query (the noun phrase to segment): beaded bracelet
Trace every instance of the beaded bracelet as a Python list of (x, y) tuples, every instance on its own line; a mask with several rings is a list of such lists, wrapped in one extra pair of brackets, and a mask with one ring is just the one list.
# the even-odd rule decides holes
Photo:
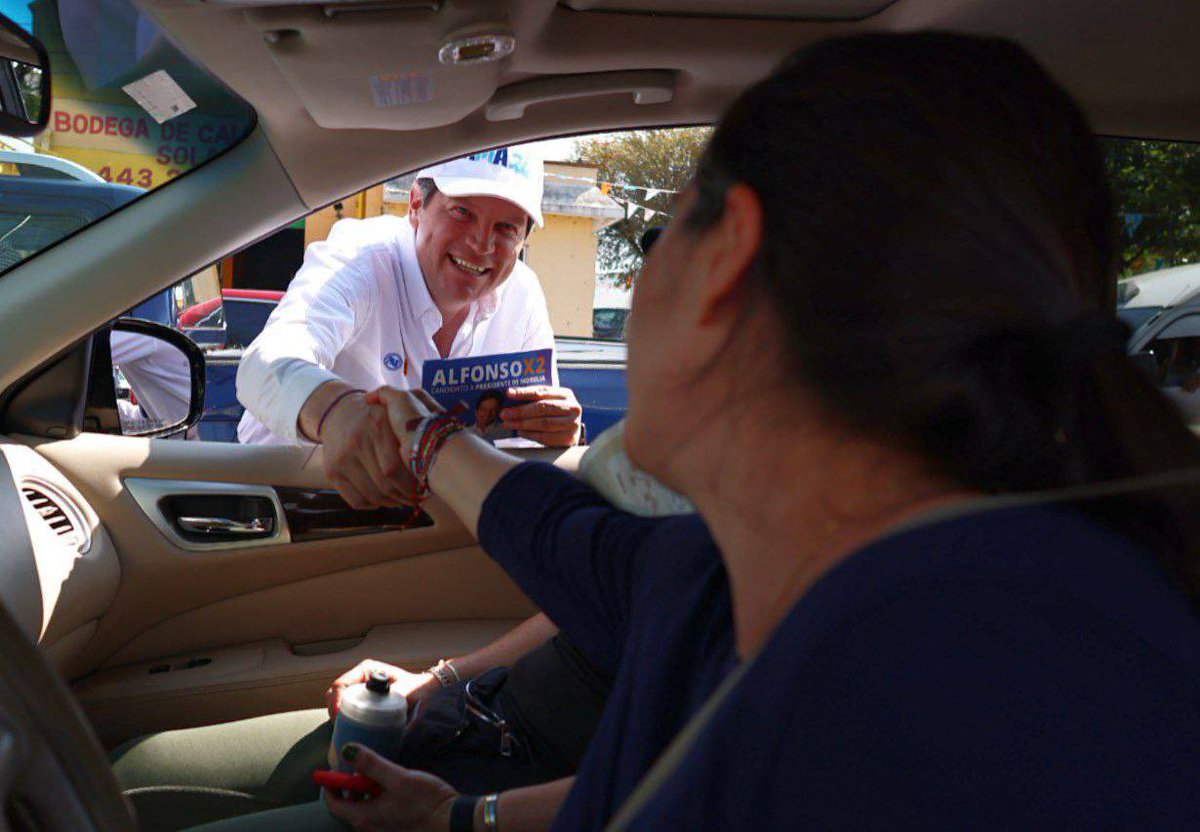
[(438, 413), (425, 417), (418, 422), (410, 437), (411, 446), (409, 464), (410, 470), (417, 484), (417, 492), (423, 497), (429, 494), (428, 475), (441, 449), (449, 438), (463, 429), (463, 425), (450, 415)]
[(442, 688), (446, 688), (462, 680), (457, 671), (449, 661), (441, 659), (438, 663), (430, 667), (426, 672), (430, 673), (438, 682)]

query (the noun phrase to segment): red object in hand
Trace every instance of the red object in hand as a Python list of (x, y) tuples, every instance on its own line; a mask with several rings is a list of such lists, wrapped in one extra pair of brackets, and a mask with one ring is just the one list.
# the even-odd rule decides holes
[(313, 782), (319, 786), (329, 789), (344, 790), (374, 797), (379, 795), (382, 790), (380, 785), (372, 779), (363, 775), (329, 770), (313, 770), (312, 775)]

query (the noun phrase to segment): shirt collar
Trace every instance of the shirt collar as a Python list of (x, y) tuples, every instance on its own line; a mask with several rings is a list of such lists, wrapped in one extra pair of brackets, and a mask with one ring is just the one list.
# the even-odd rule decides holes
[(487, 320), (494, 316), (498, 310), (500, 305), (500, 294), (504, 284), (502, 284), (480, 298), (474, 305), (474, 313), (477, 321), (482, 321)]

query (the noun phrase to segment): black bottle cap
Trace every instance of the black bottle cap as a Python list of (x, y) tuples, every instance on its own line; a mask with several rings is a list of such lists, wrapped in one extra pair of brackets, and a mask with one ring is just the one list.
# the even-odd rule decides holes
[(366, 686), (367, 690), (373, 693), (384, 695), (389, 693), (391, 683), (387, 675), (381, 672), (375, 671), (370, 674)]

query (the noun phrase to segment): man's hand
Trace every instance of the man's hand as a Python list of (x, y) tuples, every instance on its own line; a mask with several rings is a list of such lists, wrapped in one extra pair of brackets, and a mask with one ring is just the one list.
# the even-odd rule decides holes
[(383, 412), (385, 421), (397, 442), (402, 460), (409, 461), (413, 453), (410, 441), (413, 437), (408, 428), (409, 423), (445, 410), (424, 390), (406, 391), (388, 387), (381, 387), (367, 395), (366, 402)]
[(505, 427), (518, 431), (519, 435), (547, 446), (564, 447), (578, 444), (582, 434), (582, 408), (571, 389), (562, 387), (542, 386), (513, 387), (506, 391), (506, 398), (523, 403), (508, 407), (501, 411), (501, 418)]
[(355, 773), (367, 776), (379, 784), (382, 790), (378, 796), (365, 801), (342, 797), (334, 790), (325, 790), (325, 802), (330, 814), (348, 824), (353, 830), (432, 832), (445, 832), (449, 827), (450, 806), (457, 794), (450, 785), (428, 773), (407, 769), (386, 760), (363, 746), (354, 743), (346, 745), (350, 752), (343, 751), (343, 758), (353, 762)]
[[(356, 392), (336, 398), (349, 388), (337, 382), (329, 382), (315, 390), (301, 412), (301, 427), (305, 433), (320, 442), (324, 450), (324, 469), (327, 477), (351, 507), (361, 509), (412, 504), (414, 487), (401, 457), (399, 444), (389, 425), (385, 408), (369, 405), (363, 393)], [(323, 424), (319, 419), (325, 413)]]
[(383, 672), (390, 680), (392, 689), (401, 693), (408, 698), (410, 706), (441, 686), (431, 673), (414, 674), (397, 667), (368, 658), (336, 679), (325, 693), (325, 701), (331, 719), (335, 718), (344, 689), (354, 684), (365, 683), (373, 672)]

